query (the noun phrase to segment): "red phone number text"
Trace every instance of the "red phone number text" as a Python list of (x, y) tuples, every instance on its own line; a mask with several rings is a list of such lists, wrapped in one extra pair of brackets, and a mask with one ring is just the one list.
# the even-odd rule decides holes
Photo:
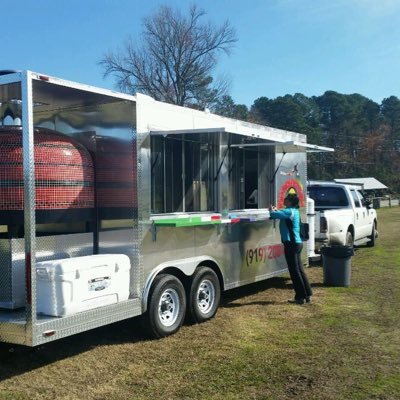
[(248, 267), (257, 264), (264, 262), (268, 259), (272, 260), (281, 257), (284, 253), (284, 247), (280, 243), (275, 245), (270, 245), (259, 247), (252, 249), (248, 249), (246, 252), (246, 263)]

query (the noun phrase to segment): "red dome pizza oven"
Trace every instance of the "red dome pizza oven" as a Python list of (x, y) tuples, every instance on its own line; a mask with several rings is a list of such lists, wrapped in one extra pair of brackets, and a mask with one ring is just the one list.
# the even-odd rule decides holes
[[(36, 223), (92, 220), (94, 205), (94, 169), (91, 155), (86, 148), (71, 138), (55, 131), (43, 128), (34, 128), (34, 152), (36, 199)], [(0, 131), (0, 224), (23, 224), (24, 196), (22, 132), (21, 126), (1, 126)]]

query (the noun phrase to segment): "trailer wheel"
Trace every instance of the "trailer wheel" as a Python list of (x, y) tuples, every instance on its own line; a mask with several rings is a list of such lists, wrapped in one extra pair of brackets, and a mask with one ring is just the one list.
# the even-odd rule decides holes
[(178, 331), (184, 320), (186, 309), (186, 300), (184, 287), (179, 279), (172, 275), (158, 275), (154, 281), (149, 298), (148, 309), (145, 316), (145, 321), (147, 330), (150, 335), (155, 338), (161, 338), (172, 334)]
[(346, 235), (346, 246), (353, 247), (354, 245), (354, 240), (353, 235), (351, 231), (348, 231)]
[(219, 280), (215, 272), (210, 267), (200, 266), (195, 274), (190, 288), (189, 299), (189, 317), (192, 322), (200, 323), (210, 319), (216, 314), (219, 305), (221, 292)]
[(371, 236), (369, 236), (369, 240), (370, 239), (367, 243), (368, 248), (369, 247), (373, 247), (375, 246), (376, 236), (376, 222), (374, 222), (373, 225)]

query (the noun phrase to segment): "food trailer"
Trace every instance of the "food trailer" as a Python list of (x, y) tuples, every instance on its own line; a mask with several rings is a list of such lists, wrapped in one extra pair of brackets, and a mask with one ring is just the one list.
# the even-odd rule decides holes
[(282, 206), (286, 193), (294, 192), (299, 195), (303, 220), (306, 214), (306, 152), (311, 151), (328, 151), (332, 149), (308, 144), (304, 135), (217, 116), (210, 113), (163, 103), (141, 94), (133, 96), (76, 83), (29, 71), (3, 71), (0, 75), (0, 341), (30, 346), (34, 346), (121, 320), (141, 315), (150, 334), (157, 338), (177, 332), (187, 314), (194, 322), (203, 322), (215, 316), (222, 291), (283, 274), (287, 271), (276, 221), (269, 220), (268, 205)]

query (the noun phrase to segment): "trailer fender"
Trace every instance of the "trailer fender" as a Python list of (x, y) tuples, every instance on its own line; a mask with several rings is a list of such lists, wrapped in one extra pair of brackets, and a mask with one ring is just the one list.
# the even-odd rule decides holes
[(142, 309), (144, 313), (147, 309), (147, 302), (150, 290), (154, 280), (156, 276), (168, 268), (174, 268), (179, 270), (185, 275), (189, 277), (193, 275), (197, 267), (201, 264), (210, 262), (215, 264), (219, 268), (217, 261), (213, 258), (208, 256), (196, 256), (198, 257), (193, 257), (168, 261), (160, 264), (153, 269), (149, 275), (145, 283), (143, 291), (142, 302)]

